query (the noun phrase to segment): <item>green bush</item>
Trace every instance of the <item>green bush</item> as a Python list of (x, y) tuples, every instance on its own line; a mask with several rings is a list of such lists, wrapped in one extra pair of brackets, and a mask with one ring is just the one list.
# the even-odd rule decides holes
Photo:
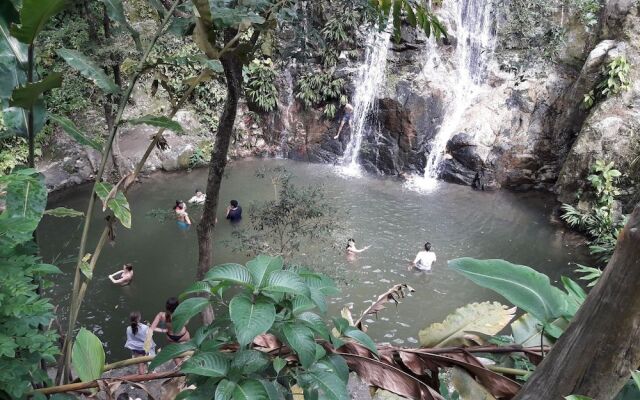
[(256, 59), (248, 65), (244, 67), (243, 72), (246, 82), (245, 91), (250, 101), (263, 111), (268, 112), (275, 110), (277, 106), (278, 92), (275, 83), (277, 77), (277, 73), (271, 60), (268, 58), (263, 60)]
[(608, 261), (614, 251), (618, 235), (626, 222), (626, 217), (618, 217), (615, 213), (615, 198), (621, 193), (615, 184), (621, 175), (620, 171), (616, 170), (613, 163), (608, 163), (598, 160), (592, 168), (592, 174), (588, 176), (595, 198), (591, 203), (589, 211), (585, 212), (581, 211), (569, 204), (562, 204), (562, 218), (572, 227), (587, 234), (589, 238), (590, 252), (603, 261)]
[(625, 56), (618, 56), (601, 69), (602, 71), (598, 80), (596, 87), (588, 93), (584, 95), (583, 102), (584, 108), (588, 109), (592, 107), (597, 101), (602, 100), (612, 95), (616, 95), (629, 89), (630, 85), (629, 73), (631, 67)]
[(328, 118), (334, 118), (336, 109), (335, 102), (347, 100), (344, 93), (344, 80), (341, 78), (336, 78), (332, 72), (320, 71), (310, 71), (300, 77), (297, 83), (295, 97), (301, 101), (305, 108), (324, 106), (324, 115)]
[(26, 393), (32, 390), (32, 384), (41, 384), (49, 381), (47, 374), (40, 367), (41, 362), (54, 362), (54, 356), (59, 352), (56, 346), (57, 334), (47, 328), (53, 317), (52, 304), (37, 293), (38, 281), (46, 288), (48, 284), (43, 278), (48, 274), (60, 272), (57, 267), (42, 263), (37, 254), (37, 247), (33, 240), (33, 234), (43, 214), (47, 199), (47, 191), (44, 185), (44, 178), (33, 170), (22, 170), (0, 177), (0, 192), (5, 191), (6, 210), (0, 215), (0, 281), (0, 361), (0, 398), (26, 398)]

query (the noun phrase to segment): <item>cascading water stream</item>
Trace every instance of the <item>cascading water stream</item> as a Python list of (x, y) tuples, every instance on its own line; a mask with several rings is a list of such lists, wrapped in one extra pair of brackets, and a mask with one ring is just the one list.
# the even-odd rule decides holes
[[(385, 82), (385, 75), (390, 37), (391, 35), (389, 27), (380, 33), (374, 26), (368, 34), (364, 61), (358, 68), (356, 78), (354, 82), (355, 92), (352, 101), (354, 109), (351, 121), (350, 139), (341, 162), (346, 173), (353, 175), (359, 174), (360, 170), (357, 160), (366, 131), (370, 124), (368, 118), (374, 109), (378, 92)], [(344, 126), (343, 130), (348, 128)]]
[[(456, 133), (466, 111), (480, 91), (486, 69), (487, 63), (493, 51), (495, 41), (493, 29), (493, 9), (491, 0), (458, 0), (449, 4), (454, 3), (456, 19), (456, 32), (457, 44), (453, 60), (456, 73), (451, 94), (450, 106), (441, 126), (432, 142), (431, 150), (428, 156), (423, 179), (417, 180), (413, 183), (422, 188), (430, 189), (436, 186), (438, 177), (445, 154), (447, 143)], [(443, 74), (435, 69), (432, 56), (425, 66), (424, 74)], [(435, 46), (428, 46), (427, 51), (433, 51)]]
[(280, 134), (280, 146), (278, 157), (281, 158), (285, 158), (288, 148), (288, 140), (292, 133), (291, 122), (292, 117), (291, 113), (291, 109), (294, 104), (293, 81), (290, 68), (289, 66), (284, 70), (285, 86), (285, 90), (286, 96), (284, 104), (279, 104), (281, 119), (282, 117), (282, 128)]

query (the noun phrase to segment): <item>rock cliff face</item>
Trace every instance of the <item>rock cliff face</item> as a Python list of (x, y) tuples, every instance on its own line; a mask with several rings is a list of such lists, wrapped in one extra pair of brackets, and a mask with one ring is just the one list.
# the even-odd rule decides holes
[[(575, 191), (582, 187), (590, 165), (597, 159), (612, 160), (624, 170), (640, 152), (638, 121), (640, 75), (638, 5), (635, 1), (618, 0), (608, 2), (602, 10), (601, 22), (597, 32), (587, 33), (577, 15), (572, 15), (557, 2), (553, 19), (564, 25), (566, 42), (560, 46), (554, 63), (540, 56), (523, 62), (527, 50), (514, 43), (512, 35), (501, 34), (502, 26), (510, 22), (509, 6), (496, 10), (495, 25), (497, 40), (494, 53), (487, 65), (480, 90), (464, 110), (446, 147), (446, 154), (438, 175), (447, 181), (489, 189), (503, 187), (518, 190), (542, 189), (555, 190), (563, 201), (571, 200)], [(401, 44), (393, 44), (387, 63), (387, 82), (378, 95), (375, 115), (369, 117), (378, 124), (365, 135), (359, 158), (362, 167), (370, 172), (388, 175), (423, 174), (434, 140), (455, 105), (451, 95), (457, 68), (453, 55), (458, 44), (455, 20), (445, 12), (441, 17), (449, 29), (449, 38), (437, 44), (438, 57), (430, 60), (434, 50), (428, 41), (406, 31)], [(299, 109), (295, 116), (299, 129), (291, 136), (289, 156), (314, 162), (339, 163), (349, 137), (332, 140), (339, 121), (323, 121), (318, 112)], [(602, 100), (589, 110), (583, 106), (583, 96), (594, 89), (600, 79), (603, 67), (619, 55), (625, 55), (632, 65), (631, 90)], [(425, 64), (436, 61), (438, 75), (426, 74)], [(353, 65), (346, 63), (340, 67), (349, 72)]]

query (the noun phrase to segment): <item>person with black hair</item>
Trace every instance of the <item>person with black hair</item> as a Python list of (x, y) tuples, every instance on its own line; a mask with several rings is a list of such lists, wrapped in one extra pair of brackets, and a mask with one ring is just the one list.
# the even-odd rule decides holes
[(347, 253), (354, 254), (363, 252), (371, 247), (370, 245), (366, 246), (361, 249), (358, 249), (355, 244), (355, 240), (351, 238), (349, 240), (348, 238), (346, 249)]
[[(123, 269), (112, 274), (108, 276), (112, 283), (123, 286), (128, 285), (132, 281), (133, 277), (133, 265), (128, 263), (123, 266)], [(117, 278), (115, 277), (120, 276)]]
[(176, 204), (173, 208), (176, 216), (178, 226), (182, 229), (187, 229), (191, 226), (191, 221), (188, 214), (186, 210), (187, 208), (185, 203), (181, 200), (176, 200)]
[(196, 189), (195, 194), (192, 198), (188, 200), (188, 203), (193, 204), (204, 204), (206, 200), (206, 194), (201, 191), (200, 189)]
[(416, 268), (423, 271), (430, 271), (434, 262), (436, 261), (436, 256), (435, 252), (431, 251), (432, 246), (430, 242), (426, 242), (424, 246), (424, 250), (418, 252), (412, 264)]
[[(145, 351), (145, 343), (149, 330), (149, 326), (145, 323), (141, 323), (141, 314), (137, 311), (130, 312), (130, 326), (127, 327), (126, 332), (126, 336), (127, 340), (124, 346), (132, 352), (132, 358), (141, 357), (147, 355), (155, 355), (155, 348), (156, 346), (152, 339), (150, 342), (149, 351)], [(147, 372), (146, 363), (138, 363), (138, 374), (144, 374)]]
[[(190, 340), (190, 336), (189, 332), (185, 326), (177, 332), (173, 330), (172, 323), (172, 315), (180, 303), (176, 297), (170, 297), (165, 304), (165, 311), (157, 314), (147, 334), (147, 341), (150, 341), (153, 332), (161, 332), (166, 334), (168, 340), (173, 343), (183, 343)], [(173, 359), (177, 367), (182, 363), (182, 358)], [(158, 327), (162, 325), (165, 327)]]
[(231, 199), (230, 204), (227, 208), (226, 217), (226, 219), (230, 220), (230, 222), (239, 222), (242, 218), (242, 209), (237, 200), (232, 200)]

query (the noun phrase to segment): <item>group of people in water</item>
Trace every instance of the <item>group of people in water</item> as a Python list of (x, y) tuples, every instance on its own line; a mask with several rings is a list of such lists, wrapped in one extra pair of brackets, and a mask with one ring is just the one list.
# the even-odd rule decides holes
[[(179, 229), (188, 229), (192, 223), (187, 212), (187, 204), (182, 200), (177, 200), (173, 208)], [(231, 200), (226, 212), (226, 218), (231, 222), (239, 222), (242, 218), (242, 209), (237, 200)], [(197, 189), (194, 196), (188, 200), (188, 203), (198, 205), (204, 204), (206, 200), (206, 194), (201, 191), (202, 190)]]
[[(436, 259), (436, 255), (434, 251), (432, 251), (432, 246), (430, 242), (426, 242), (424, 245), (424, 250), (419, 251), (414, 259), (410, 264), (409, 269), (414, 268), (419, 270), (428, 272), (431, 271), (432, 266)], [(353, 259), (356, 254), (364, 252), (372, 246), (368, 245), (358, 250), (354, 239), (350, 238), (347, 242), (346, 249), (348, 259)]]

